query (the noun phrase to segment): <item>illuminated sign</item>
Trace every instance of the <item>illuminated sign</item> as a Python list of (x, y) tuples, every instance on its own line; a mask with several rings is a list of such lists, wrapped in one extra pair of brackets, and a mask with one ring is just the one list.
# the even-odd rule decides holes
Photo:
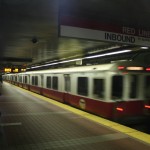
[(106, 23), (95, 21), (87, 20), (83, 18), (83, 19), (77, 17), (61, 15), (59, 23), (60, 23), (60, 36), (65, 37), (71, 37), (78, 38), (95, 40), (106, 41), (121, 43), (131, 44), (136, 45), (146, 46), (150, 46), (150, 29), (135, 28), (133, 27), (113, 25)]
[(21, 72), (25, 72), (27, 70), (25, 69), (21, 69)]
[(5, 67), (4, 72), (8, 73), (12, 71), (12, 69), (10, 68), (6, 68)]
[(127, 70), (136, 70), (141, 71), (139, 70), (144, 70), (144, 68), (142, 67), (127, 67)]
[(15, 73), (18, 72), (18, 68), (16, 68), (11, 71)]

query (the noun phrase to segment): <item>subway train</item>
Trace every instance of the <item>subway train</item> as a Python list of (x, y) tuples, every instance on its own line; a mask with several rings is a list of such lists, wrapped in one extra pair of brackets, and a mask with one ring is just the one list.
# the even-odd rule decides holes
[(120, 122), (140, 121), (150, 116), (150, 67), (140, 64), (136, 62), (128, 61), (121, 61), (117, 62), (114, 62), (107, 64), (74, 67), (70, 68), (52, 69), (34, 71), (22, 72), (24, 73), (7, 74), (3, 75), (3, 79), (8, 82), (15, 85), (50, 98), (69, 105), (85, 111), (102, 117), (108, 119)]

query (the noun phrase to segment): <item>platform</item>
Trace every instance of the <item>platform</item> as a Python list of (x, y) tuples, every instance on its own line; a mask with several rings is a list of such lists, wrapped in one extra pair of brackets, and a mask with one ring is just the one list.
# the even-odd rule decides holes
[(65, 150), (136, 150), (146, 150), (150, 149), (150, 135), (135, 130), (116, 123), (74, 108), (69, 106), (50, 99), (28, 91), (12, 85), (8, 83), (4, 82), (2, 89), (2, 94), (0, 97), (0, 110), (2, 114), (0, 120), (0, 150)]

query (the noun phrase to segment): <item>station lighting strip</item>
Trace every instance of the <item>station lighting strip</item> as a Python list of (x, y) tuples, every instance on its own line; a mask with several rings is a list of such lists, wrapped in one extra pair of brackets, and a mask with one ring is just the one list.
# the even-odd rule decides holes
[(100, 57), (112, 55), (123, 53), (130, 52), (132, 50), (124, 50), (122, 51), (112, 52), (104, 54), (97, 55), (85, 57), (84, 59), (88, 59)]
[(41, 67), (50, 66), (54, 65), (59, 64), (70, 62), (83, 60), (84, 59), (88, 59), (100, 57), (114, 55), (124, 53), (130, 52), (132, 50), (122, 50), (124, 51), (119, 51), (107, 53), (98, 55), (90, 56), (82, 58), (73, 59), (59, 62), (52, 63), (43, 65), (36, 66), (29, 68), (26, 69), (33, 69)]
[[(70, 62), (74, 61), (78, 61), (82, 59), (80, 58), (76, 59), (75, 59), (63, 61), (59, 62), (53, 63), (42, 65), (31, 67), (31, 69), (42, 67), (55, 65), (58, 64)], [(28, 67), (28, 69), (29, 69), (29, 68)]]

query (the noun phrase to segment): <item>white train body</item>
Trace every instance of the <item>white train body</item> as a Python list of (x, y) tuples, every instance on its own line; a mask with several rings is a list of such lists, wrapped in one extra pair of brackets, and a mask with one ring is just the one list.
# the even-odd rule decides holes
[(70, 68), (56, 69), (52, 69), (36, 71), (31, 71), (22, 73), (12, 74), (7, 74), (3, 76), (4, 80), (21, 87), (56, 100), (84, 110), (103, 117), (108, 119), (117, 120), (144, 116), (150, 112), (150, 69), (143, 65), (132, 62), (118, 62), (120, 63), (105, 64), (103, 65), (85, 66)]

